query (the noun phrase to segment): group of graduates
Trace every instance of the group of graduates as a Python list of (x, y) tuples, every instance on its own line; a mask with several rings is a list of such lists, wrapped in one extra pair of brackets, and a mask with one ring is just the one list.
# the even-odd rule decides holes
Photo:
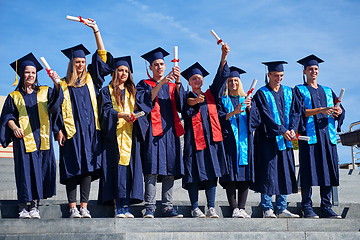
[[(222, 45), (220, 63), (215, 77), (207, 91), (202, 89), (204, 79), (209, 73), (197, 62), (181, 72), (178, 66), (173, 67), (169, 74), (165, 75), (166, 65), (163, 58), (170, 54), (160, 47), (141, 56), (149, 63), (148, 79), (142, 80), (135, 86), (132, 76), (133, 69), (130, 56), (114, 58), (105, 48), (97, 25), (90, 19), (85, 24), (93, 30), (98, 48), (86, 69), (86, 56), (90, 53), (82, 44), (61, 51), (69, 60), (66, 77), (60, 80), (56, 72), (49, 73), (55, 87), (38, 86), (37, 72), (43, 69), (32, 52), (10, 64), (20, 77), (16, 90), (9, 94), (3, 106), (0, 123), (0, 142), (4, 148), (13, 142), (16, 182), (20, 218), (40, 218), (38, 206), (39, 200), (55, 196), (56, 166), (51, 137), (53, 132), (60, 147), (60, 183), (65, 185), (69, 204), (69, 217), (74, 218), (92, 218), (87, 206), (92, 181), (99, 179), (98, 203), (103, 204), (114, 204), (116, 218), (133, 218), (129, 205), (145, 201), (145, 218), (154, 218), (156, 203), (156, 183), (162, 181), (162, 213), (164, 217), (183, 217), (173, 206), (173, 189), (175, 180), (182, 178), (182, 187), (188, 191), (191, 204), (191, 216), (199, 218), (219, 218), (214, 208), (217, 183), (225, 188), (229, 204), (233, 210), (232, 218), (251, 218), (245, 209), (249, 189), (260, 192), (264, 218), (288, 217), (300, 217), (287, 209), (286, 195), (298, 192), (292, 143), (300, 135), (310, 136), (310, 141), (299, 141), (302, 209), (304, 218), (320, 218), (312, 209), (312, 186), (320, 186), (322, 217), (342, 218), (331, 209), (332, 186), (339, 186), (339, 179), (335, 121), (338, 121), (338, 132), (344, 118), (344, 108), (334, 106), (338, 99), (330, 88), (318, 84), (316, 80), (319, 72), (318, 64), (324, 62), (313, 54), (298, 61), (304, 68), (304, 83), (293, 88), (282, 85), (285, 61), (264, 62), (268, 69), (265, 85), (251, 98), (244, 92), (240, 78), (245, 71), (236, 67), (229, 67), (226, 60), (230, 47), (226, 44)], [(206, 190), (207, 208), (205, 214), (198, 206), (198, 190)], [(185, 91), (181, 82), (181, 76), (188, 81), (191, 91)], [(80, 184), (80, 209), (77, 208), (76, 186)], [(111, 73), (111, 80), (108, 86), (102, 87), (105, 77)], [(275, 211), (272, 202), (272, 195), (276, 195)], [(183, 147), (180, 139), (183, 135)]]

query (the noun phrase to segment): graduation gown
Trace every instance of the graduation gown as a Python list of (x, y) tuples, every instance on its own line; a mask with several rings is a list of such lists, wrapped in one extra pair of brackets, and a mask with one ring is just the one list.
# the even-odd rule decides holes
[[(185, 189), (187, 189), (189, 183), (195, 183), (199, 184), (199, 189), (205, 189), (201, 182), (206, 181), (212, 181), (228, 173), (228, 170), (225, 159), (225, 149), (222, 141), (218, 142), (213, 141), (212, 133), (207, 103), (207, 99), (205, 97), (205, 101), (192, 106), (185, 104), (182, 116), (184, 120), (185, 131), (184, 140), (184, 158), (185, 174), (182, 180), (182, 184)], [(202, 150), (196, 150), (192, 120), (192, 118), (200, 111), (205, 140), (206, 142), (206, 148)], [(217, 72), (217, 73), (212, 83), (209, 88), (214, 100), (215, 105), (220, 93), (219, 91), (229, 75), (229, 69), (226, 63), (222, 71), (220, 71), (220, 65)], [(194, 93), (190, 91), (187, 95), (188, 98), (195, 98), (198, 96)]]
[[(72, 138), (66, 140), (64, 146), (60, 146), (60, 183), (65, 184), (68, 179), (78, 176), (89, 174), (92, 176), (92, 180), (98, 179), (99, 177), (103, 154), (103, 147), (101, 141), (101, 132), (96, 130), (95, 115), (95, 111), (92, 105), (89, 89), (86, 84), (81, 87), (76, 87), (68, 86), (70, 96), (72, 111), (72, 115), (74, 120), (76, 131)], [(92, 62), (88, 67), (88, 71), (92, 78), (96, 95), (97, 95), (106, 75), (112, 71), (107, 64), (102, 61), (97, 53), (95, 53), (92, 58)], [(66, 133), (60, 107), (58, 111), (57, 128), (62, 130), (65, 135)], [(61, 104), (64, 98), (62, 89), (60, 88), (60, 102)]]
[(266, 86), (274, 97), (282, 124), (280, 125), (276, 123), (272, 115), (272, 111), (267, 101), (265, 94), (259, 89), (254, 96), (254, 100), (258, 109), (261, 119), (261, 123), (255, 131), (254, 142), (255, 182), (249, 187), (253, 190), (264, 194), (273, 195), (282, 195), (286, 194), (297, 193), (297, 187), (295, 173), (295, 169), (293, 149), (288, 147), (284, 150), (280, 151), (277, 144), (276, 137), (277, 135), (281, 135), (287, 131), (292, 129), (297, 132), (300, 116), (300, 104), (294, 93), (292, 95), (293, 97), (291, 105), (289, 121), (289, 128), (285, 128), (284, 99), (284, 91), (282, 85), (278, 92), (273, 91), (267, 84)]
[[(254, 155), (253, 132), (260, 123), (260, 117), (256, 107), (256, 104), (253, 100), (251, 105), (250, 112), (246, 107), (246, 111), (247, 121), (246, 126), (241, 125), (239, 118), (237, 118), (237, 125), (238, 131), (241, 131), (241, 128), (245, 128), (245, 130), (242, 134), (246, 134), (248, 142), (247, 149), (247, 165), (239, 165), (237, 154), (236, 143), (235, 137), (239, 138), (239, 136), (235, 136), (230, 120), (226, 120), (226, 115), (229, 113), (220, 98), (218, 106), (219, 106), (219, 116), (221, 124), (223, 131), (225, 152), (226, 154), (226, 159), (229, 171), (229, 174), (222, 176), (219, 181), (222, 186), (226, 188), (228, 182), (247, 181), (254, 182)], [(239, 96), (232, 96), (223, 96), (229, 98), (234, 109), (237, 107), (240, 101)]]
[(136, 139), (136, 135), (139, 134), (139, 127), (136, 120), (133, 124), (131, 157), (129, 166), (124, 166), (119, 164), (120, 157), (116, 134), (116, 131), (118, 119), (118, 112), (114, 110), (111, 97), (108, 86), (106, 86), (100, 91), (99, 98), (100, 118), (101, 130), (105, 149), (102, 170), (103, 173), (100, 179), (99, 200), (100, 203), (121, 198), (126, 198), (126, 192), (127, 188), (130, 188), (130, 203), (138, 203), (142, 202), (144, 197), (143, 188), (143, 182), (142, 165), (140, 155), (139, 143)]
[[(160, 175), (158, 179), (161, 182), (161, 176), (171, 175), (178, 179), (182, 177), (184, 173), (184, 168), (182, 156), (182, 152), (180, 138), (176, 136), (174, 124), (174, 119), (170, 97), (168, 84), (163, 84), (158, 93), (158, 101), (160, 108), (163, 135), (159, 136), (153, 136), (152, 128), (151, 111), (154, 107), (155, 101), (151, 101), (151, 93), (152, 87), (143, 80), (141, 80), (137, 85), (136, 101), (139, 111), (145, 111), (145, 116), (139, 118), (138, 121), (141, 133), (137, 138), (141, 145), (141, 155), (144, 174), (156, 174)], [(176, 107), (178, 112), (182, 111), (185, 93), (181, 84), (179, 94), (175, 91)]]
[[(314, 115), (314, 122), (316, 133), (317, 143), (313, 144), (308, 144), (308, 142), (303, 141), (299, 141), (300, 178), (301, 186), (339, 186), (339, 174), (338, 161), (339, 163), (336, 144), (331, 143), (329, 135), (328, 124), (328, 115), (321, 113)], [(327, 107), (326, 95), (323, 89), (319, 84), (317, 89), (316, 89), (306, 84), (304, 84), (310, 92), (312, 101), (312, 108)], [(306, 135), (306, 125), (308, 118), (305, 117), (305, 112), (306, 108), (303, 103), (302, 108), (303, 114), (301, 124), (299, 128), (299, 133), (302, 135)], [(339, 132), (345, 116), (345, 111), (341, 106), (343, 113), (338, 117), (334, 119), (338, 121), (338, 126), (337, 131)], [(298, 88), (296, 86), (295, 90), (299, 99), (303, 102), (303, 97)], [(336, 100), (336, 95), (332, 92), (333, 99)]]
[[(26, 151), (23, 138), (18, 138), (17, 139), (8, 125), (8, 121), (13, 120), (19, 127), (19, 113), (13, 99), (10, 95), (6, 98), (2, 111), (0, 123), (0, 142), (5, 149), (12, 141), (13, 143), (14, 162), (15, 172), (15, 176), (18, 202), (23, 203), (34, 200), (48, 198), (54, 196), (56, 193), (56, 164), (53, 149), (53, 143), (50, 136), (50, 150), (40, 150), (40, 123), (37, 102), (37, 90), (30, 94), (26, 94), (21, 90), (19, 90), (24, 99), (33, 135), (35, 140), (36, 146), (38, 150), (28, 153)], [(56, 92), (49, 88), (48, 93), (48, 112), (55, 111), (57, 108), (52, 100), (58, 98), (55, 96)], [(50, 130), (52, 127), (52, 115), (49, 113), (50, 123)]]

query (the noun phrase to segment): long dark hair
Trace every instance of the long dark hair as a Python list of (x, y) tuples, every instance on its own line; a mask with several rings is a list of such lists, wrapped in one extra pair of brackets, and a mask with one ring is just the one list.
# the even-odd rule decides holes
[[(116, 69), (112, 74), (111, 86), (113, 87), (113, 91), (116, 101), (118, 104), (118, 105), (123, 107), (124, 109), (124, 102), (121, 90), (119, 87), (120, 84), (119, 81), (116, 81), (117, 77)], [(135, 97), (136, 91), (135, 85), (133, 81), (133, 77), (132, 76), (131, 71), (129, 71), (129, 74), (127, 79), (124, 84), (125, 89), (129, 92), (131, 96)]]

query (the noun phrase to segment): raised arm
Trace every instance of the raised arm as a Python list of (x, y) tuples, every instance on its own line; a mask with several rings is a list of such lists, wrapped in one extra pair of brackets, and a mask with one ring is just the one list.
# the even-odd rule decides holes
[(88, 20), (92, 23), (87, 23), (85, 20), (85, 25), (86, 25), (93, 29), (94, 34), (98, 50), (105, 50), (104, 44), (102, 39), (100, 31), (98, 26), (93, 19), (88, 18), (87, 20)]

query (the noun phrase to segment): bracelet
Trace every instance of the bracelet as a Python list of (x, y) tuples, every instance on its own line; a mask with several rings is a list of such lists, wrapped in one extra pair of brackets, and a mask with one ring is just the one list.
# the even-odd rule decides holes
[(99, 32), (100, 31), (98, 30), (93, 33), (95, 34)]
[(181, 82), (175, 82), (175, 84), (181, 84)]

